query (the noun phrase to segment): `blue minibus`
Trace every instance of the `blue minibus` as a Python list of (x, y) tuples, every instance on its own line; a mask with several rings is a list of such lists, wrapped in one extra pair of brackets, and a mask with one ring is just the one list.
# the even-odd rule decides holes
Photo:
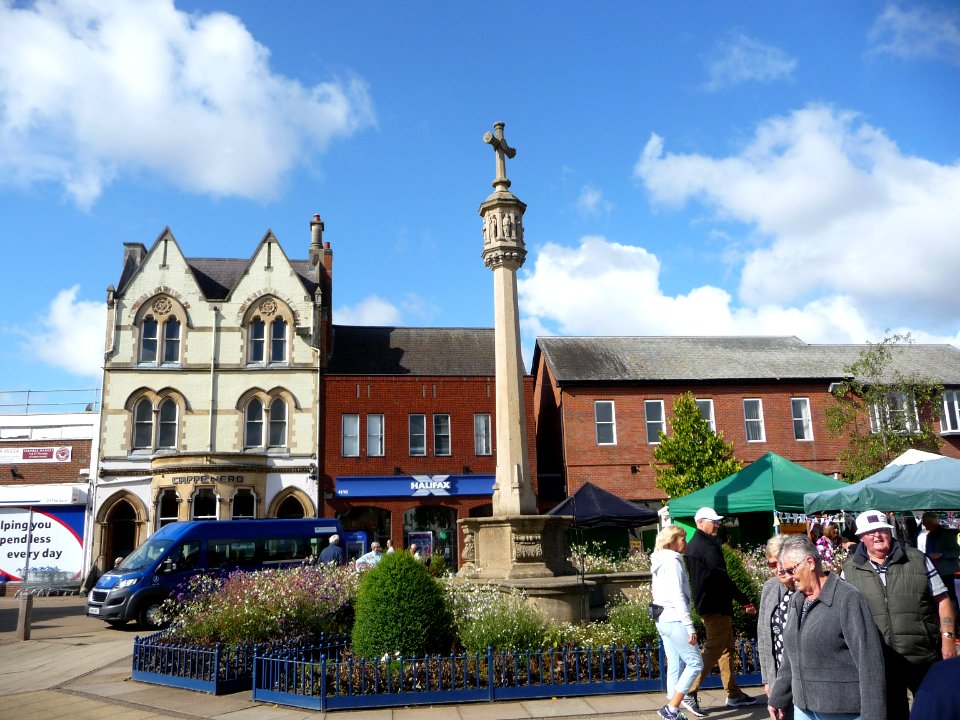
[(224, 573), (236, 570), (253, 570), (294, 565), (314, 561), (328, 544), (331, 534), (343, 535), (340, 521), (333, 518), (309, 518), (305, 519), (278, 519), (176, 522), (164, 526), (122, 561), (120, 565), (105, 572), (88, 595), (86, 614), (118, 626), (135, 619), (143, 628), (158, 628), (161, 624), (158, 614), (160, 606), (193, 576), (210, 571)]

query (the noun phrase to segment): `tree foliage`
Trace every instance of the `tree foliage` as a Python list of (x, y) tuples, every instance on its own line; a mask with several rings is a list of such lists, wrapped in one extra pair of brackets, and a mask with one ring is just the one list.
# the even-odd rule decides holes
[(941, 413), (943, 386), (909, 369), (908, 358), (904, 356), (904, 346), (914, 342), (910, 335), (888, 334), (881, 341), (868, 344), (855, 361), (843, 370), (848, 378), (835, 386), (833, 392), (835, 403), (826, 409), (827, 426), (832, 436), (846, 438), (849, 444), (840, 451), (839, 458), (846, 482), (856, 482), (877, 472), (903, 452), (912, 448), (936, 452), (942, 444), (933, 425)]
[(694, 397), (690, 392), (677, 397), (674, 403), (674, 416), (670, 423), (672, 431), (670, 435), (660, 433), (660, 443), (654, 450), (656, 485), (673, 498), (680, 497), (705, 487), (742, 469), (742, 464), (735, 458), (732, 445), (724, 442), (722, 434), (715, 433), (702, 415)]

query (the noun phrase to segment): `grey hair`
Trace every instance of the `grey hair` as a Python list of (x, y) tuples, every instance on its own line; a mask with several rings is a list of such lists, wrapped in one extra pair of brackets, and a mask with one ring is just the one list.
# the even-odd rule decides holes
[(779, 534), (771, 537), (766, 544), (765, 553), (767, 557), (773, 557), (775, 560), (779, 555), (780, 551), (787, 536), (783, 534)]
[(340, 538), (338, 534), (332, 534), (329, 539), (329, 544), (333, 545), (337, 545), (339, 542)]
[(371, 549), (377, 549), (381, 547), (380, 543), (377, 541), (373, 541), (371, 544)]
[(793, 534), (785, 537), (783, 541), (778, 555), (778, 559), (782, 564), (785, 559), (789, 559), (797, 563), (801, 562), (808, 556), (814, 559), (816, 570), (822, 573), (822, 565), (820, 556), (813, 541), (804, 534)]

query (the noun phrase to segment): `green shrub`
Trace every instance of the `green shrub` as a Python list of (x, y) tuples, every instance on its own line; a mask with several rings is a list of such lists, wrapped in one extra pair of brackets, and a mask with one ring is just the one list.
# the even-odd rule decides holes
[[(748, 598), (758, 608), (762, 586), (758, 586), (752, 575), (746, 569), (739, 553), (726, 545), (722, 547), (728, 574), (733, 582)], [(747, 615), (741, 608), (736, 599), (733, 603), (733, 627), (736, 635), (755, 638), (757, 629), (757, 614)]]
[(448, 573), (446, 561), (443, 556), (439, 553), (433, 553), (430, 557), (427, 565), (430, 575), (436, 578), (442, 578)]
[(355, 605), (355, 621), (352, 634), (353, 650), (358, 657), (380, 657), (385, 654), (411, 656), (417, 656), (451, 650), (453, 621), (446, 607), (441, 586), (429, 573), (426, 567), (407, 552), (400, 551), (383, 555), (383, 559), (363, 576)]
[(649, 616), (649, 604), (652, 599), (649, 586), (644, 586), (634, 599), (608, 607), (608, 622), (613, 631), (612, 635), (616, 640), (615, 644), (631, 646), (635, 644), (642, 646), (656, 642), (659, 638), (655, 623)]

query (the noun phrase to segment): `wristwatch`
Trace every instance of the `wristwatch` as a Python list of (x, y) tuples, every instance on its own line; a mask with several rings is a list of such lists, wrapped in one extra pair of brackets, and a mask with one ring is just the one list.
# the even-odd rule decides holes
[(954, 632), (946, 631), (941, 633), (943, 637), (948, 638), (955, 638), (956, 636)]

